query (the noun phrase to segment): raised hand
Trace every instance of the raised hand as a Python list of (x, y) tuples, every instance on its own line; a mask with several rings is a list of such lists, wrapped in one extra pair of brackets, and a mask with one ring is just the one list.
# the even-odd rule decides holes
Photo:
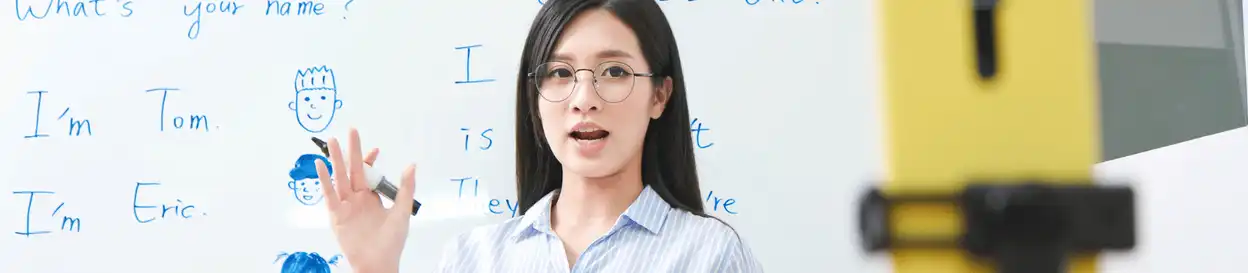
[(375, 149), (365, 158), (362, 154), (359, 134), (357, 130), (351, 128), (348, 139), (349, 149), (345, 160), (337, 138), (330, 138), (329, 143), (331, 164), (338, 170), (333, 175), (333, 184), (324, 162), (316, 161), (316, 166), (326, 198), (325, 203), (329, 211), (332, 226), (339, 245), (355, 272), (369, 273), (374, 272), (397, 272), (400, 258), (407, 236), (410, 222), (414, 189), (415, 165), (408, 165), (402, 175), (400, 188), (395, 205), (389, 209), (384, 208), (377, 193), (370, 190), (364, 174), (364, 164), (372, 165), (379, 151)]

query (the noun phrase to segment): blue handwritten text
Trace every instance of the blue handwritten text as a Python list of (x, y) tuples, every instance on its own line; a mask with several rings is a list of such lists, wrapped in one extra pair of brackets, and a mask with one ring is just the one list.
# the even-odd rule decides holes
[[(16, 232), (15, 233), (20, 236), (30, 237), (31, 235), (48, 234), (52, 231), (44, 230), (31, 230), (32, 212), (34, 205), (35, 196), (41, 194), (52, 195), (56, 193), (49, 191), (14, 191), (13, 194), (18, 195), (26, 195), (27, 203), (26, 207), (25, 230)], [(82, 222), (80, 218), (68, 216), (61, 212), (66, 203), (62, 202), (52, 210), (50, 217), (54, 218), (61, 214), (61, 231), (81, 232), (81, 226)]]
[(298, 15), (324, 15), (325, 4), (319, 2), (309, 1), (301, 1), (295, 2), (272, 0), (267, 1), (265, 15), (277, 15), (281, 16)]
[(472, 49), (480, 47), (483, 45), (478, 44), (474, 45), (455, 47), (455, 50), (465, 50), (465, 72), (464, 79), (462, 80), (455, 81), (455, 84), (460, 84), (481, 83), (492, 82), (496, 80), (489, 78), (477, 79), (471, 78), (471, 63)]
[(24, 138), (30, 138), (47, 137), (48, 135), (39, 133), (40, 118), (43, 102), (43, 95), (48, 91), (30, 91), (26, 94), (35, 94), (37, 98), (36, 101), (36, 107), (34, 125), (34, 129), (32, 134), (24, 136)]
[[(158, 219), (177, 217), (184, 219), (192, 218), (196, 213), (197, 209), (195, 205), (187, 204), (182, 199), (175, 199), (175, 202), (167, 204), (162, 204), (158, 206), (154, 205), (139, 205), (139, 190), (143, 187), (155, 187), (161, 185), (161, 183), (153, 182), (138, 182), (135, 187), (134, 194), (132, 201), (132, 209), (133, 215), (136, 221), (141, 224), (150, 223)], [(140, 208), (144, 211), (149, 211), (153, 209), (159, 209), (159, 216), (151, 216), (143, 219), (140, 215)], [(199, 215), (206, 215), (206, 213), (199, 213)], [(156, 213), (144, 214), (147, 215), (153, 215)]]
[[(15, 8), (15, 15), (19, 21), (24, 21), (32, 18), (36, 20), (48, 18), (51, 15), (61, 15), (68, 17), (88, 18), (93, 17), (105, 17), (110, 14), (108, 10), (116, 10), (119, 17), (130, 17), (134, 11), (130, 6), (134, 2), (127, 0), (79, 0), (75, 1), (57, 0), (50, 0), (30, 1), (24, 5), (22, 0), (14, 0)], [(42, 7), (42, 12), (36, 11), (38, 4), (29, 4), (29, 2), (48, 3)]]
[(701, 149), (705, 149), (710, 147), (715, 144), (709, 141), (704, 146), (702, 143), (702, 136), (703, 132), (711, 130), (708, 128), (704, 128), (702, 123), (700, 122), (698, 118), (694, 118), (691, 122), (691, 131), (694, 135), (695, 145)]
[[(487, 128), (479, 133), (481, 141), (485, 143), (478, 146), (478, 149), (483, 151), (488, 150), (492, 147), (493, 141), (491, 137), (488, 134), (494, 130), (491, 128)], [(472, 134), (470, 128), (460, 128), (461, 131), (464, 132), (464, 150), (467, 151), (469, 150), (469, 146), (470, 140)]]
[[(91, 128), (90, 120), (86, 119), (78, 120), (72, 117), (67, 120), (69, 129), (68, 135), (73, 136), (79, 136), (82, 134), (82, 130), (85, 128), (87, 131), (88, 136), (92, 135)], [(69, 106), (58, 116), (58, 120), (63, 120), (70, 111)]]
[(166, 124), (172, 125), (173, 129), (186, 130), (195, 130), (210, 131), (208, 116), (200, 114), (178, 115), (172, 115), (172, 118), (167, 117), (166, 105), (168, 100), (168, 95), (170, 91), (178, 91), (181, 89), (173, 88), (155, 88), (146, 90), (146, 92), (151, 92), (160, 91), (162, 96), (160, 107), (160, 117), (159, 130), (163, 132), (166, 128)]
[(452, 178), (451, 181), (456, 181), (459, 183), (458, 194), (458, 198), (464, 197), (464, 190), (465, 182), (469, 182), (472, 183), (471, 188), (473, 197), (477, 196), (480, 183), (479, 184), (479, 179), (472, 177), (463, 177), (461, 178)]
[[(57, 118), (58, 121), (65, 120), (68, 128), (67, 136), (82, 136), (84, 129), (87, 136), (93, 135), (90, 119), (80, 118), (76, 118), (69, 115), (71, 108), (67, 106)], [(50, 135), (40, 133), (41, 118), (44, 94), (48, 93), (48, 91), (30, 91), (26, 93), (36, 95), (36, 100), (34, 127), (32, 134), (23, 136), (25, 138), (34, 138), (47, 137)], [(69, 116), (67, 120), (65, 118)]]
[(723, 198), (719, 196), (714, 195), (714, 191), (709, 191), (705, 201), (710, 206), (712, 211), (718, 211), (722, 210), (729, 214), (737, 214), (737, 212), (730, 207), (736, 203), (735, 198)]
[(209, 2), (200, 1), (195, 4), (193, 8), (189, 5), (183, 5), (183, 14), (188, 17), (194, 18), (188, 30), (187, 37), (193, 40), (198, 38), (202, 25), (203, 16), (207, 14), (222, 14), (232, 16), (237, 15), (239, 11), (245, 5), (232, 1), (207, 1)]
[(508, 199), (490, 199), (488, 208), (489, 212), (493, 214), (500, 215), (505, 213), (510, 212), (510, 217), (514, 217), (517, 215), (517, 211), (519, 207), (519, 202)]

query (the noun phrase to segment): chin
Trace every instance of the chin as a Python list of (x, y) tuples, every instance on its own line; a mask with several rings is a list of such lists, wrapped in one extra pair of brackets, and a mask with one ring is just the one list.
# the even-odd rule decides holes
[(588, 167), (580, 168), (568, 167), (567, 171), (581, 177), (592, 179), (597, 179), (611, 177), (619, 172), (613, 169), (597, 167)]
[(575, 154), (570, 154), (558, 158), (564, 169), (564, 171), (581, 177), (594, 179), (595, 178), (605, 178), (618, 174), (623, 165), (618, 162), (609, 162), (606, 160), (585, 158)]

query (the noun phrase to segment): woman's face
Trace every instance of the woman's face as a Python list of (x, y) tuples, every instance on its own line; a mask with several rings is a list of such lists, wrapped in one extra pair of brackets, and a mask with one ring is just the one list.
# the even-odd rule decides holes
[(650, 78), (633, 74), (647, 74), (651, 72), (642, 54), (635, 33), (606, 9), (588, 10), (577, 16), (566, 26), (551, 55), (551, 61), (534, 69), (539, 76), (537, 80), (541, 95), (538, 105), (545, 136), (552, 151), (566, 171), (591, 179), (615, 175), (640, 155), (649, 121), (662, 113), (663, 103), (655, 99), (657, 94)]

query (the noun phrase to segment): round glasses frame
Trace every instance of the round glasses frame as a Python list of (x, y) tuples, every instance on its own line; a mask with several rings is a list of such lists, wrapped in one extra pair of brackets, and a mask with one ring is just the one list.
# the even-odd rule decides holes
[[(653, 77), (654, 73), (638, 72), (633, 71), (632, 67), (625, 63), (616, 61), (607, 61), (599, 64), (593, 70), (589, 69), (579, 69), (565, 62), (555, 61), (538, 64), (527, 76), (537, 90), (539, 96), (548, 101), (553, 102), (561, 102), (566, 100), (572, 96), (576, 91), (575, 87), (579, 84), (580, 78), (575, 75), (582, 71), (590, 71), (593, 76), (594, 93), (601, 99), (609, 103), (619, 103), (631, 96), (632, 90), (635, 85), (637, 77)], [(542, 89), (542, 80), (538, 72), (545, 67), (565, 67), (571, 70), (572, 85), (565, 87), (570, 89), (561, 98), (553, 98), (547, 95)], [(600, 82), (599, 77), (610, 77), (601, 75), (606, 70), (614, 67), (620, 67), (625, 69), (630, 82), (627, 85), (627, 94), (617, 100), (611, 100), (601, 94)]]

